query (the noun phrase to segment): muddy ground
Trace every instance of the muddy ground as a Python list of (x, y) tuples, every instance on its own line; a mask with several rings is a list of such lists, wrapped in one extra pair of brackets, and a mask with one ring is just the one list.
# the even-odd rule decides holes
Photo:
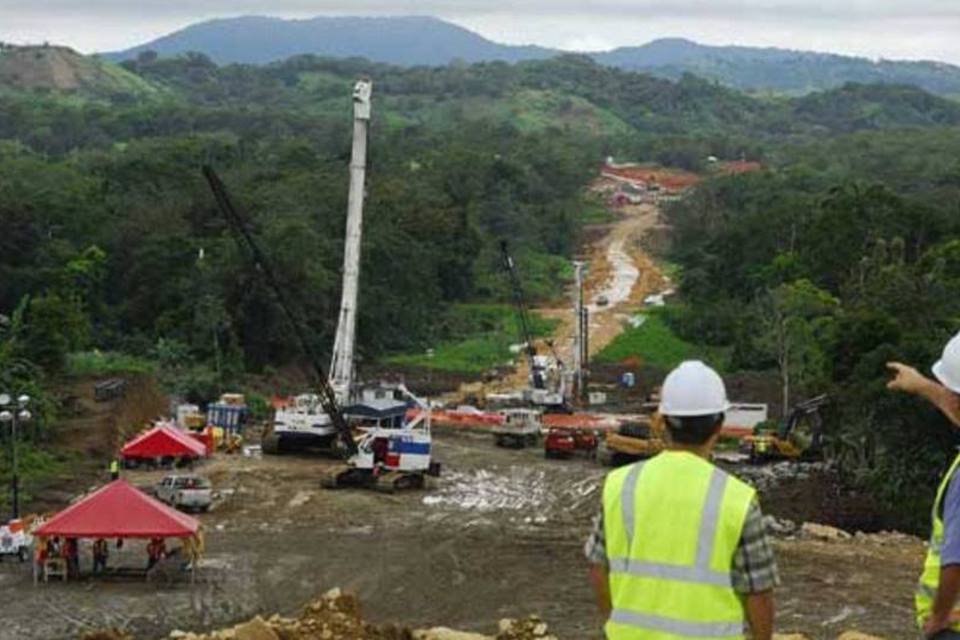
[[(488, 435), (476, 433), (438, 433), (436, 453), (447, 469), (429, 491), (390, 495), (358, 490), (326, 491), (319, 488), (319, 469), (333, 463), (313, 457), (247, 459), (221, 456), (200, 468), (227, 497), (212, 512), (199, 516), (207, 531), (207, 557), (197, 582), (86, 581), (32, 587), (30, 568), (7, 561), (0, 565), (0, 639), (69, 639), (85, 628), (111, 626), (126, 628), (143, 638), (160, 637), (174, 629), (202, 630), (241, 620), (258, 613), (291, 613), (333, 585), (358, 591), (368, 620), (423, 626), (439, 625), (488, 632), (498, 618), (540, 614), (560, 638), (599, 638), (599, 625), (586, 579), (582, 545), (597, 507), (599, 484), (605, 470), (586, 459), (545, 460), (540, 449), (510, 450), (494, 448)], [(814, 638), (835, 637), (838, 630), (855, 628), (887, 637), (913, 637), (910, 618), (912, 588), (923, 551), (919, 541), (777, 542), (784, 584), (778, 594), (781, 630), (803, 632)], [(111, 561), (140, 566), (145, 558), (142, 545), (130, 542), (120, 553), (113, 549)], [(159, 477), (160, 472), (136, 472), (128, 479), (146, 485)], [(83, 547), (83, 563), (89, 563), (89, 548)]]

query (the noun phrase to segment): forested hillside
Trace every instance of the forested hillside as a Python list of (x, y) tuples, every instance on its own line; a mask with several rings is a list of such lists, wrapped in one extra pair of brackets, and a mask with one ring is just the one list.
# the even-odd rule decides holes
[(671, 325), (686, 337), (717, 346), (732, 347), (732, 369), (776, 370), (792, 401), (826, 391), (833, 397), (828, 420), (832, 456), (853, 480), (866, 483), (903, 517), (918, 525), (926, 516), (930, 488), (957, 438), (944, 426), (944, 418), (913, 400), (886, 391), (886, 361), (902, 359), (928, 372), (947, 339), (957, 331), (960, 306), (955, 292), (960, 283), (960, 129), (859, 134), (780, 149), (778, 169), (760, 175), (726, 178), (704, 185), (693, 197), (671, 208), (668, 216), (675, 232), (672, 256), (683, 268), (682, 288), (685, 304), (670, 312)]
[(773, 47), (717, 46), (704, 45), (681, 38), (665, 38), (637, 47), (622, 47), (609, 52), (591, 54), (597, 62), (629, 70), (651, 73), (661, 77), (676, 79), (688, 73), (737, 89), (754, 93), (801, 95), (836, 88), (851, 82), (861, 83), (909, 84), (939, 95), (960, 96), (960, 67), (933, 61), (878, 60), (820, 52), (791, 50)]
[[(420, 352), (472, 321), (460, 304), (507, 301), (497, 258), (498, 240), (508, 237), (533, 301), (562, 296), (585, 216), (584, 189), (606, 155), (701, 170), (709, 157), (759, 160), (767, 170), (757, 175), (713, 179), (667, 213), (675, 229), (671, 259), (681, 267), (682, 304), (667, 314), (668, 326), (695, 344), (728, 348), (733, 368), (788, 376), (791, 398), (831, 390), (833, 445), (856, 481), (898, 478), (875, 486), (893, 505), (935, 474), (942, 455), (915, 443), (935, 434), (934, 416), (883, 392), (883, 361), (896, 357), (925, 365), (956, 325), (960, 219), (960, 112), (955, 104), (907, 86), (853, 85), (796, 99), (758, 99), (688, 75), (675, 82), (601, 66), (587, 58), (405, 69), (366, 61), (298, 57), (267, 66), (217, 65), (201, 54), (166, 60), (146, 53), (123, 64), (123, 73), (152, 91), (97, 90), (96, 79), (82, 90), (39, 90), (10, 80), (0, 94), (0, 327), (0, 386), (29, 386), (36, 395), (90, 350), (117, 354), (160, 371), (171, 390), (204, 400), (222, 388), (296, 363), (298, 355), (266, 289), (223, 225), (199, 169), (213, 163), (250, 217), (288, 287), (301, 299), (322, 346), (330, 344), (338, 297), (350, 140), (350, 88), (358, 75), (373, 78), (374, 98), (358, 342), (365, 363), (396, 351)], [(48, 401), (41, 412), (48, 425), (58, 408)]]

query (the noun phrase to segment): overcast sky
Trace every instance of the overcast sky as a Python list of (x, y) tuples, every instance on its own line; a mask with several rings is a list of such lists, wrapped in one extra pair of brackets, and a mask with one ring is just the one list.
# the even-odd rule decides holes
[(0, 0), (0, 40), (18, 43), (46, 41), (70, 45), (84, 52), (115, 50), (139, 44), (192, 23), (209, 18), (250, 14), (298, 18), (320, 15), (435, 15), (470, 28), (493, 40), (510, 43), (532, 43), (572, 50), (596, 50), (643, 43), (659, 37), (680, 36), (711, 44), (739, 44), (837, 52), (880, 58), (934, 59), (960, 64), (960, 0), (834, 0), (828, 3), (809, 0), (610, 0), (595, 2), (571, 0), (452, 0), (444, 3), (432, 0), (190, 0)]

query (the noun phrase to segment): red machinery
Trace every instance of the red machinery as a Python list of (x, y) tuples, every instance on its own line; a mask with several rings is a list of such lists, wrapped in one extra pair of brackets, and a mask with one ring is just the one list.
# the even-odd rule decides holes
[(592, 456), (598, 446), (598, 438), (595, 431), (588, 429), (550, 428), (544, 440), (544, 449), (545, 457), (567, 457), (580, 451)]

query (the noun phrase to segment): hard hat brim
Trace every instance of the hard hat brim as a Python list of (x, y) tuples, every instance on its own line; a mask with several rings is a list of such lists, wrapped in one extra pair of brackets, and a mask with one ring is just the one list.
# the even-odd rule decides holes
[(945, 362), (941, 359), (934, 364), (932, 368), (932, 372), (939, 382), (951, 391), (957, 394), (960, 394), (960, 381), (952, 380), (947, 374), (945, 370)]
[(714, 409), (681, 410), (672, 410), (668, 407), (664, 407), (662, 403), (658, 408), (659, 413), (664, 416), (685, 417), (709, 416), (727, 412), (733, 405), (728, 401), (725, 401), (722, 406)]

